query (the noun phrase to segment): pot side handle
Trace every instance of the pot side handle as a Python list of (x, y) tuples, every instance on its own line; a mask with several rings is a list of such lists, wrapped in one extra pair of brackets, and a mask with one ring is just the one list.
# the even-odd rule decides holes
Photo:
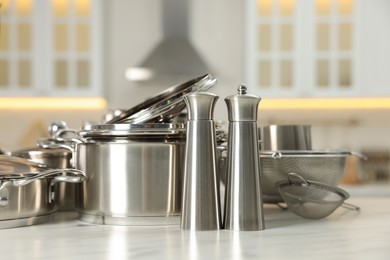
[(53, 178), (50, 183), (49, 192), (49, 203), (53, 202), (55, 200), (56, 192), (55, 193), (56, 188), (55, 184), (61, 182), (72, 183), (76, 184), (77, 183), (81, 183), (85, 181), (86, 177), (85, 173), (83, 171), (76, 169), (58, 169), (57, 171), (61, 172), (61, 175), (58, 175)]
[(55, 184), (59, 182), (75, 183), (79, 183), (83, 182), (86, 178), (86, 176), (84, 172), (80, 170), (76, 169), (51, 169), (40, 172), (26, 172), (22, 174), (28, 174), (29, 176), (23, 178), (19, 178), (9, 179), (1, 183), (0, 188), (0, 207), (3, 207), (7, 205), (9, 200), (8, 195), (8, 191), (7, 187), (12, 185), (18, 187), (24, 186), (30, 183), (39, 179), (48, 178), (53, 177), (50, 181), (49, 188), (49, 204), (53, 201), (55, 197)]
[(53, 177), (51, 181), (53, 185), (58, 182), (80, 183), (84, 181), (86, 177), (85, 173), (83, 171), (76, 169), (50, 169), (45, 171), (37, 172), (27, 172), (23, 173), (24, 175), (29, 174), (29, 176), (23, 178), (19, 178), (9, 179), (6, 181), (1, 183), (0, 190), (7, 187), (11, 185), (19, 187), (24, 186), (36, 180), (44, 178)]
[(39, 139), (37, 142), (38, 147), (46, 149), (57, 149), (62, 148), (68, 150), (73, 154), (74, 154), (75, 150), (74, 145), (73, 145), (70, 143), (64, 143), (57, 141), (59, 140), (47, 139)]
[(74, 154), (75, 152), (75, 148), (76, 144), (82, 143), (86, 143), (88, 141), (78, 135), (76, 130), (68, 129), (62, 129), (64, 130), (60, 130), (53, 135), (52, 138), (46, 139), (38, 139), (37, 144), (40, 147), (46, 149), (55, 149), (62, 148), (66, 149), (70, 151)]

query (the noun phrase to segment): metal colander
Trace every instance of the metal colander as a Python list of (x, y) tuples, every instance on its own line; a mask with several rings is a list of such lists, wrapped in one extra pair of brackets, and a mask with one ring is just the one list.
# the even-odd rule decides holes
[(301, 217), (312, 219), (318, 219), (326, 217), (336, 210), (340, 206), (353, 210), (359, 210), (359, 207), (343, 202), (350, 197), (346, 191), (337, 187), (318, 182), (306, 180), (296, 173), (289, 173), (288, 177), (288, 181), (279, 182), (275, 185), (290, 210)]
[(319, 182), (330, 185), (337, 185), (344, 174), (346, 162), (346, 158), (352, 155), (352, 152), (340, 151), (316, 151), (284, 151), (272, 152), (260, 151), (260, 161), (261, 177), (263, 197), (265, 203), (277, 203), (282, 201), (282, 198), (275, 187), (276, 182), (287, 181), (289, 173), (294, 172), (298, 173), (305, 179)]

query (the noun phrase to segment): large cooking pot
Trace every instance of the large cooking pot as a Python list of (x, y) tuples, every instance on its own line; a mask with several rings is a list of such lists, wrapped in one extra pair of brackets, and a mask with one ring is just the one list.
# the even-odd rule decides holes
[(71, 135), (72, 130), (65, 130), (60, 132), (56, 140), (41, 140), (39, 146), (46, 148), (66, 148), (74, 152), (74, 159), (76, 168), (86, 173), (86, 180), (78, 186), (76, 197), (76, 209), (80, 214), (80, 219), (89, 223), (121, 225), (142, 225), (179, 224), (181, 201), (182, 176), (184, 168), (185, 124), (157, 123), (148, 124), (111, 124), (87, 126)]
[(57, 208), (56, 199), (58, 187), (57, 183), (61, 182), (76, 183), (82, 182), (85, 178), (84, 172), (76, 169), (50, 169), (45, 165), (33, 162), (17, 157), (6, 155), (0, 155), (0, 228), (7, 228), (23, 226), (42, 223), (50, 220)]

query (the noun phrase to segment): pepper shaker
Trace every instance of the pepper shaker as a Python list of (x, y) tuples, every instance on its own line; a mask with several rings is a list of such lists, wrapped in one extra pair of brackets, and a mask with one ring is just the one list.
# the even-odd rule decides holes
[(185, 155), (184, 178), (182, 201), (181, 222), (180, 227), (184, 230), (217, 230), (221, 229), (221, 219), (220, 198), (216, 170), (216, 148), (215, 125), (213, 119), (213, 112), (218, 96), (211, 93), (203, 92), (188, 93), (184, 98), (188, 110), (187, 133), (187, 137)]
[(227, 179), (225, 197), (224, 228), (229, 230), (246, 231), (263, 230), (264, 226), (263, 205), (260, 178), (260, 167), (259, 148), (257, 124), (257, 112), (259, 103), (261, 98), (254, 95), (247, 94), (245, 86), (241, 85), (238, 88), (238, 94), (224, 98), (228, 109), (229, 127), (228, 132)]

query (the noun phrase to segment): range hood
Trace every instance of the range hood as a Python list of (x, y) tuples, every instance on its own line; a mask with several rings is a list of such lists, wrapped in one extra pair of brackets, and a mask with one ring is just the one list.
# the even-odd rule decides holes
[(144, 82), (149, 84), (152, 82), (165, 83), (170, 81), (175, 82), (179, 82), (187, 80), (209, 72), (205, 63), (192, 44), (189, 38), (189, 4), (188, 0), (162, 0), (162, 19), (161, 23), (162, 27), (163, 38), (155, 48), (151, 52), (144, 61), (135, 67), (131, 67), (126, 70), (125, 75), (128, 80), (140, 83)]

